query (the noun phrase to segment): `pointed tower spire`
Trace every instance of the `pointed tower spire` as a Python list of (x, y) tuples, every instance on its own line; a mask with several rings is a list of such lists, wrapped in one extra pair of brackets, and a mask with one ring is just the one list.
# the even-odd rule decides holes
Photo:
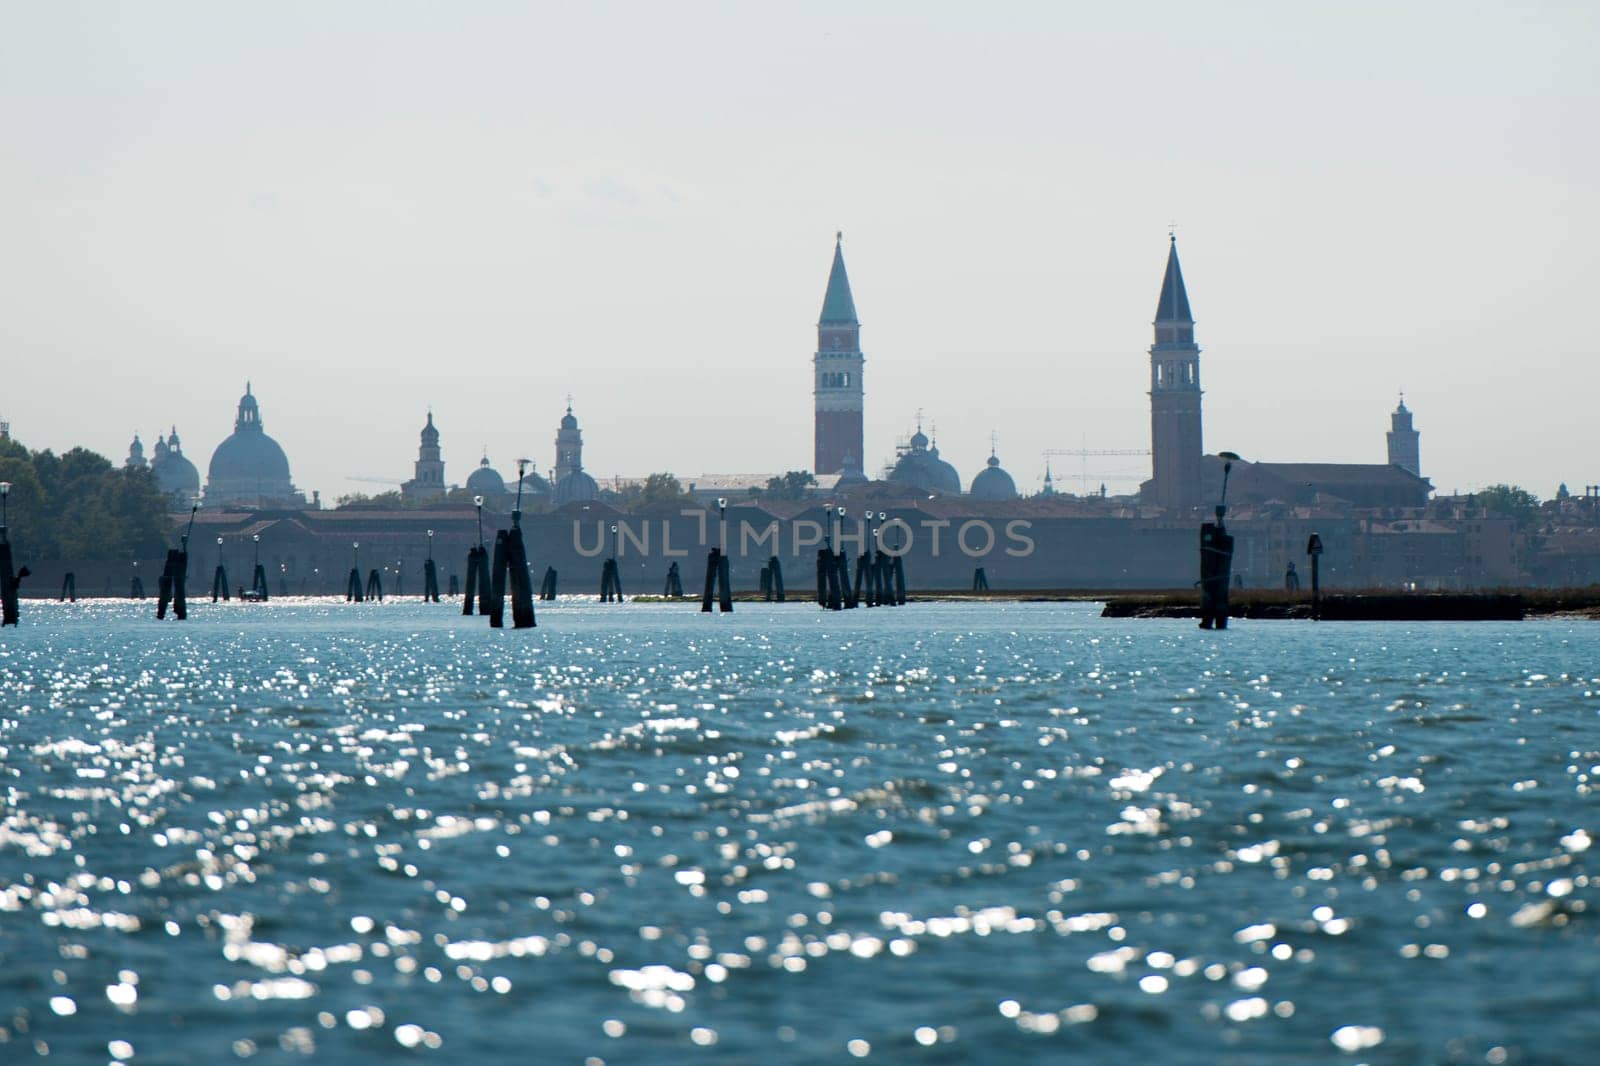
[(819, 325), (859, 325), (857, 315), (842, 253), (842, 231), (837, 231), (835, 249)]
[(1175, 244), (1175, 234), (1170, 234), (1169, 253), (1155, 319), (1156, 323), (1184, 323), (1192, 325), (1194, 321), (1192, 316)]

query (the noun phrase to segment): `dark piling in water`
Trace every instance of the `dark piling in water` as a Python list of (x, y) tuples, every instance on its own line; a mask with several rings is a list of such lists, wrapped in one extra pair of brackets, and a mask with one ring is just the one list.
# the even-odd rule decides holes
[(719, 562), (721, 555), (720, 548), (712, 547), (708, 554), (701, 606), (701, 613), (711, 613), (713, 609), (713, 602), (715, 594), (715, 586), (720, 570)]
[(506, 560), (512, 607), (513, 628), (519, 629), (536, 627), (529, 568), (520, 523), (520, 512), (513, 512), (513, 524), (506, 537)]
[(349, 573), (347, 583), (347, 602), (363, 603), (364, 597), (361, 579), (358, 568), (353, 567)]
[(558, 571), (552, 566), (547, 566), (541, 584), (539, 595), (539, 599), (543, 601), (553, 601), (557, 598), (558, 578)]
[(269, 598), (269, 590), (264, 566), (258, 563), (254, 568), (251, 592), (252, 598), (258, 602), (267, 602)]
[[(374, 567), (369, 573), (366, 585), (366, 597), (370, 600), (375, 600), (381, 603), (383, 599), (383, 590), (380, 571)], [(261, 580), (264, 587), (265, 579), (263, 574)]]
[(601, 579), (601, 594), (600, 598), (602, 603), (622, 602), (622, 592), (618, 566), (615, 558), (609, 558), (603, 563)]
[(758, 592), (766, 602), (771, 602), (773, 597), (770, 567), (764, 566), (759, 570), (758, 581)]
[(461, 590), (459, 578), (458, 574), (452, 573), (449, 577), (447, 594), (453, 598), (461, 594)]
[(130, 584), (130, 599), (143, 599), (146, 595), (142, 580), (136, 573), (132, 578)]
[(1226, 495), (1232, 463), (1239, 456), (1230, 452), (1218, 452), (1224, 463), (1221, 493), (1215, 512), (1215, 521), (1202, 524), (1200, 534), (1200, 592), (1201, 604), (1200, 629), (1226, 629), (1229, 612), (1228, 602), (1234, 539), (1225, 529)]
[(223, 565), (219, 563), (214, 572), (212, 592), (212, 603), (231, 600), (231, 593), (227, 573)]
[(507, 578), (506, 531), (500, 530), (496, 532), (492, 556), (490, 579), (490, 592), (488, 613), (491, 628), (503, 628), (505, 599)]
[(77, 596), (77, 585), (75, 573), (70, 571), (65, 574), (60, 598), (62, 602), (76, 602)]
[(774, 598), (776, 602), (786, 602), (786, 596), (781, 562), (778, 557), (775, 555), (769, 558), (768, 567), (771, 577)]
[(424, 602), (440, 603), (440, 596), (438, 574), (434, 559), (430, 558), (425, 561), (424, 568)]
[(674, 562), (669, 567), (665, 579), (663, 595), (669, 597), (682, 599), (684, 595), (678, 563)]
[(987, 591), (990, 587), (985, 568), (980, 566), (975, 569), (972, 587), (974, 591)]
[[(474, 614), (475, 600), (478, 594), (479, 577), (481, 556), (484, 550), (480, 544), (469, 549), (466, 566), (466, 581), (462, 613), (465, 617)], [(452, 579), (452, 585), (456, 584)]]
[(718, 564), (719, 608), (721, 613), (730, 613), (733, 609), (730, 572), (730, 558), (725, 554), (720, 556)]
[(29, 573), (26, 566), (19, 572), (13, 570), (12, 548), (4, 533), (4, 527), (0, 527), (0, 626), (15, 626), (19, 624), (20, 615), (19, 606), (19, 581)]

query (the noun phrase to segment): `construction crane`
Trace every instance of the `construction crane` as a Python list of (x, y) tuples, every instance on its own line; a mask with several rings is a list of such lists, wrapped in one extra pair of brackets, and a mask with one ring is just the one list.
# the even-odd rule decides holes
[[(1090, 472), (1088, 468), (1088, 458), (1117, 457), (1147, 457), (1151, 454), (1149, 450), (1126, 449), (1092, 449), (1083, 447), (1076, 449), (1047, 449), (1042, 453), (1047, 463), (1050, 458), (1062, 456), (1080, 459), (1080, 475), (1081, 495), (1090, 495)], [(1146, 471), (1103, 471), (1094, 472), (1096, 480), (1130, 480), (1143, 479)]]

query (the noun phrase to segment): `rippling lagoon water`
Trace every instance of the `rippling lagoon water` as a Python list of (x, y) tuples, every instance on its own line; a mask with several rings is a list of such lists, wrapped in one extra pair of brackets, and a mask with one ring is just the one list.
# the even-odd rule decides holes
[(828, 615), (805, 605), (745, 605), (726, 618), (671, 605), (541, 604), (540, 629), (519, 634), (414, 603), (195, 608), (188, 622), (156, 624), (147, 604), (31, 605), (0, 649), (0, 1061), (175, 1063), (236, 1061), (653, 1062), (1000, 1061), (1589, 1062), (1600, 1047), (1600, 949), (1591, 843), (1600, 832), (1600, 627), (1577, 621), (1453, 625), (1248, 623), (1211, 635), (1184, 621), (1102, 621), (1090, 605), (925, 605)]

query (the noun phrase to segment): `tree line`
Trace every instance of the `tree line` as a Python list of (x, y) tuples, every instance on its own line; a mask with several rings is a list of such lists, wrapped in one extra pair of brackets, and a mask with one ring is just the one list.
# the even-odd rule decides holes
[(77, 447), (58, 455), (49, 450), (31, 451), (15, 439), (0, 439), (0, 481), (11, 485), (6, 503), (8, 535), (19, 563), (48, 560), (106, 560), (159, 555), (169, 543), (168, 502), (150, 470), (125, 468), (88, 449)]

